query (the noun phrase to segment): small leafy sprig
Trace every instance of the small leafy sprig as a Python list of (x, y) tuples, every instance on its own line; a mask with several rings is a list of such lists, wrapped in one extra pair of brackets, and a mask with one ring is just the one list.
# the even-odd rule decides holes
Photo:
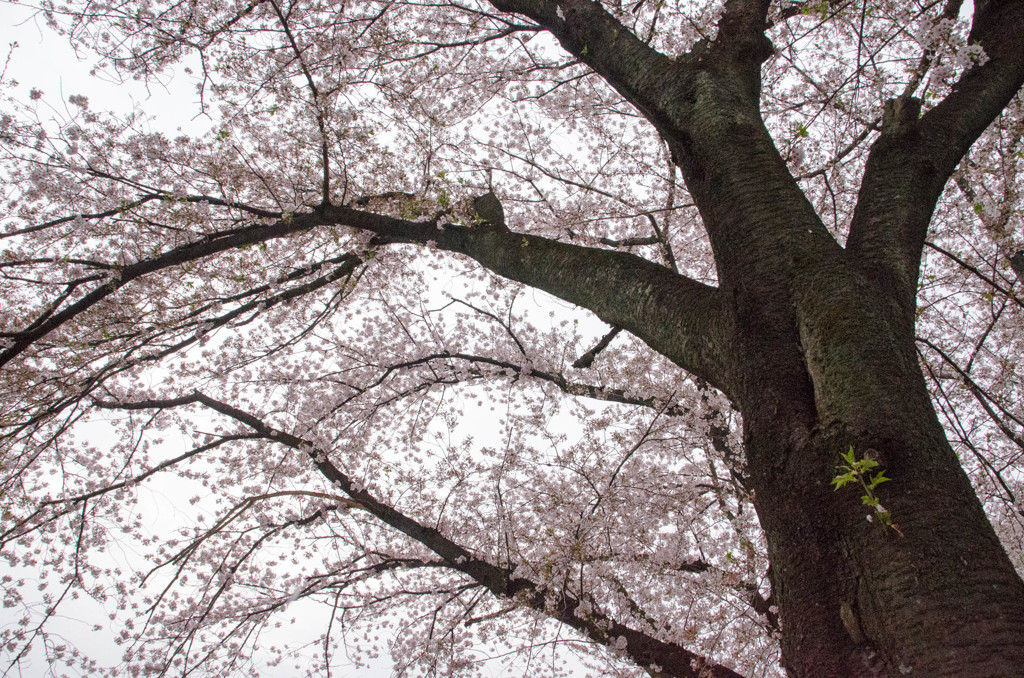
[(885, 476), (882, 470), (874, 471), (880, 464), (868, 454), (858, 459), (851, 445), (849, 450), (840, 456), (844, 463), (837, 466), (838, 473), (831, 481), (836, 491), (848, 484), (853, 483), (859, 484), (863, 491), (861, 498), (863, 504), (872, 509), (873, 513), (868, 514), (867, 519), (871, 522), (876, 516), (880, 523), (895, 530), (902, 535), (898, 527), (892, 520), (891, 513), (883, 507), (874, 491), (880, 484), (892, 480)]

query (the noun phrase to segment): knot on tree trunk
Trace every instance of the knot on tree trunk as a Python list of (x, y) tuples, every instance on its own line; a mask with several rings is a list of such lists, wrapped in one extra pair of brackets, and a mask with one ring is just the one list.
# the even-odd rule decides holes
[(920, 99), (910, 96), (902, 96), (888, 100), (885, 104), (882, 122), (882, 133), (886, 135), (899, 136), (907, 133), (913, 129), (919, 117), (922, 103)]
[(492, 190), (486, 193), (473, 199), (473, 208), (476, 219), (480, 222), (503, 228), (506, 228), (504, 212), (501, 202)]

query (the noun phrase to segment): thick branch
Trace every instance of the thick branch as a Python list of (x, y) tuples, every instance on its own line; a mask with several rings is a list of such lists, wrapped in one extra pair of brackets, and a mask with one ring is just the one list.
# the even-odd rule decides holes
[(668, 138), (674, 137), (686, 127), (677, 114), (686, 109), (687, 85), (707, 64), (701, 65), (710, 52), (718, 59), (726, 58), (734, 65), (742, 65), (744, 84), (756, 93), (759, 88), (759, 65), (772, 54), (771, 44), (764, 34), (769, 1), (729, 0), (719, 26), (719, 38), (710, 46), (701, 42), (683, 58), (673, 59), (650, 47), (597, 2), (589, 0), (492, 0), (491, 4), (500, 10), (528, 16), (552, 33), (566, 50), (585, 63), (635, 106)]
[[(588, 309), (609, 324), (627, 329), (677, 364), (728, 393), (725, 353), (728, 333), (716, 290), (632, 254), (578, 246), (487, 227), (468, 227), (402, 220), (346, 207), (325, 205), (311, 212), (292, 216), (270, 224), (249, 226), (218, 234), (123, 267), (118, 277), (89, 291), (76, 301), (31, 328), (11, 337), (11, 343), (0, 355), (0, 367), (42, 337), (86, 311), (135, 278), (233, 249), (310, 230), (322, 225), (344, 225), (376, 233), (378, 243), (436, 243), (439, 248), (468, 255), (497, 274), (530, 285)], [(601, 270), (605, 285), (592, 285), (592, 273)]]
[(323, 476), (352, 499), (358, 507), (426, 547), (443, 559), (448, 567), (466, 575), (498, 597), (514, 599), (517, 603), (538, 610), (579, 631), (596, 642), (618, 648), (640, 666), (658, 675), (686, 678), (741, 678), (740, 674), (676, 645), (662, 641), (617, 622), (601, 613), (592, 600), (575, 597), (564, 590), (556, 591), (543, 588), (529, 580), (513, 575), (513, 569), (491, 564), (432, 528), (426, 526), (379, 500), (361, 487), (331, 463), (326, 450), (317, 449), (311, 442), (269, 426), (256, 416), (195, 391), (190, 395), (172, 399), (119, 404), (102, 402), (103, 406), (130, 409), (164, 408), (198, 403), (244, 424), (266, 438), (306, 454)]
[(906, 96), (888, 102), (880, 136), (872, 146), (846, 248), (879, 283), (897, 292), (905, 316), (912, 319), (920, 259), (932, 213), (945, 184), (968, 149), (1024, 85), (1024, 3), (1014, 0), (993, 0), (977, 3), (969, 43), (981, 45), (989, 61), (966, 71), (945, 99), (919, 119), (920, 101)]
[(492, 0), (491, 4), (501, 11), (525, 15), (547, 29), (567, 51), (588, 65), (637, 108), (665, 134), (674, 127), (669, 111), (676, 107), (670, 101), (678, 92), (677, 81), (680, 75), (675, 62), (643, 42), (598, 3), (590, 0)]
[(598, 354), (606, 348), (622, 329), (617, 327), (611, 330), (594, 346), (576, 360), (572, 365), (574, 368), (583, 369), (591, 366)]
[[(458, 226), (406, 221), (340, 207), (327, 207), (321, 213), (337, 223), (368, 230), (377, 234), (379, 243), (435, 243), (438, 248), (467, 255), (498, 275), (518, 281), (590, 310), (608, 324), (628, 330), (680, 366), (728, 393), (730, 389), (727, 354), (729, 330), (727, 316), (721, 312), (722, 303), (717, 290), (629, 253), (584, 247), (495, 228)], [(593, 284), (594, 271), (601, 271), (602, 285)]]
[(729, 0), (719, 25), (719, 35), (714, 42), (699, 41), (689, 53), (672, 60), (641, 41), (598, 3), (587, 0), (491, 0), (500, 10), (527, 15), (550, 31), (566, 50), (585, 63), (636, 107), (656, 127), (671, 148), (673, 162), (679, 166), (710, 237), (722, 286), (761, 286), (763, 297), (779, 297), (785, 281), (792, 276), (785, 268), (797, 255), (809, 259), (821, 257), (823, 246), (838, 252), (838, 247), (789, 172), (761, 118), (759, 106), (760, 65), (771, 53), (771, 46), (764, 33), (768, 1)]
[(748, 68), (755, 70), (746, 74), (751, 85), (759, 85), (760, 75), (757, 71), (761, 63), (771, 55), (773, 50), (770, 42), (764, 34), (767, 27), (767, 14), (771, 3), (770, 0), (726, 0), (724, 12), (719, 22), (719, 31), (712, 47), (712, 52), (724, 55), (734, 62), (744, 62)]

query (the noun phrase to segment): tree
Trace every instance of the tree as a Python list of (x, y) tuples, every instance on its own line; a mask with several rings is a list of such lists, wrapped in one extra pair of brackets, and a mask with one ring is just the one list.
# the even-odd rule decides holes
[[(13, 566), (49, 569), (59, 592), (37, 610), (10, 576), (7, 605), (26, 609), (23, 624), (2, 631), (13, 670), (36, 642), (54, 663), (87, 662), (54, 641), (53, 616), (77, 592), (142, 618), (123, 632), (126, 665), (141, 673), (246, 672), (263, 629), (305, 599), (329, 610), (310, 673), (325, 672), (345, 644), (376, 653), (373, 624), (391, 619), (396, 671), (463, 675), (480, 666), (489, 642), (535, 657), (551, 644), (598, 662), (605, 675), (710, 676), (772, 675), (810, 676), (1010, 676), (1024, 665), (1022, 450), (1023, 239), (1017, 170), (1024, 155), (1024, 2), (768, 2), (596, 2), (588, 0), (327, 3), (255, 0), (232, 3), (116, 2), (46, 7), (46, 18), (109, 71), (155, 83), (170, 72), (194, 76), (207, 134), (165, 136), (140, 114), (96, 113), (82, 93), (59, 105), (37, 90), (2, 117), (6, 207), (3, 260), (3, 554)], [(196, 496), (179, 535), (137, 518), (141, 493), (169, 475)], [(133, 544), (135, 565), (111, 566), (113, 544)]]

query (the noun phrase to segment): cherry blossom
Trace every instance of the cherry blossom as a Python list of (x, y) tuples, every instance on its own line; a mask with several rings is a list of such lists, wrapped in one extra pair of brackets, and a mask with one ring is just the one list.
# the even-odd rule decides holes
[[(395, 675), (663, 676), (968, 675), (1008, 675), (1024, 658), (1024, 456), (1024, 343), (1022, 173), (1024, 146), (1024, 9), (1020, 3), (658, 2), (613, 0), (104, 2), (43, 3), (39, 16), (102, 74), (144, 87), (188, 77), (197, 130), (163, 129), (146, 105), (106, 111), (86, 81), (60, 94), (0, 75), (3, 222), (0, 226), (0, 554), (4, 559), (0, 657), (5, 675), (326, 675), (385, 662)], [(121, 659), (109, 665), (66, 637), (64, 622), (82, 610), (103, 610), (88, 626), (117, 643)], [(887, 481), (863, 496), (832, 482), (847, 451), (884, 469)]]

